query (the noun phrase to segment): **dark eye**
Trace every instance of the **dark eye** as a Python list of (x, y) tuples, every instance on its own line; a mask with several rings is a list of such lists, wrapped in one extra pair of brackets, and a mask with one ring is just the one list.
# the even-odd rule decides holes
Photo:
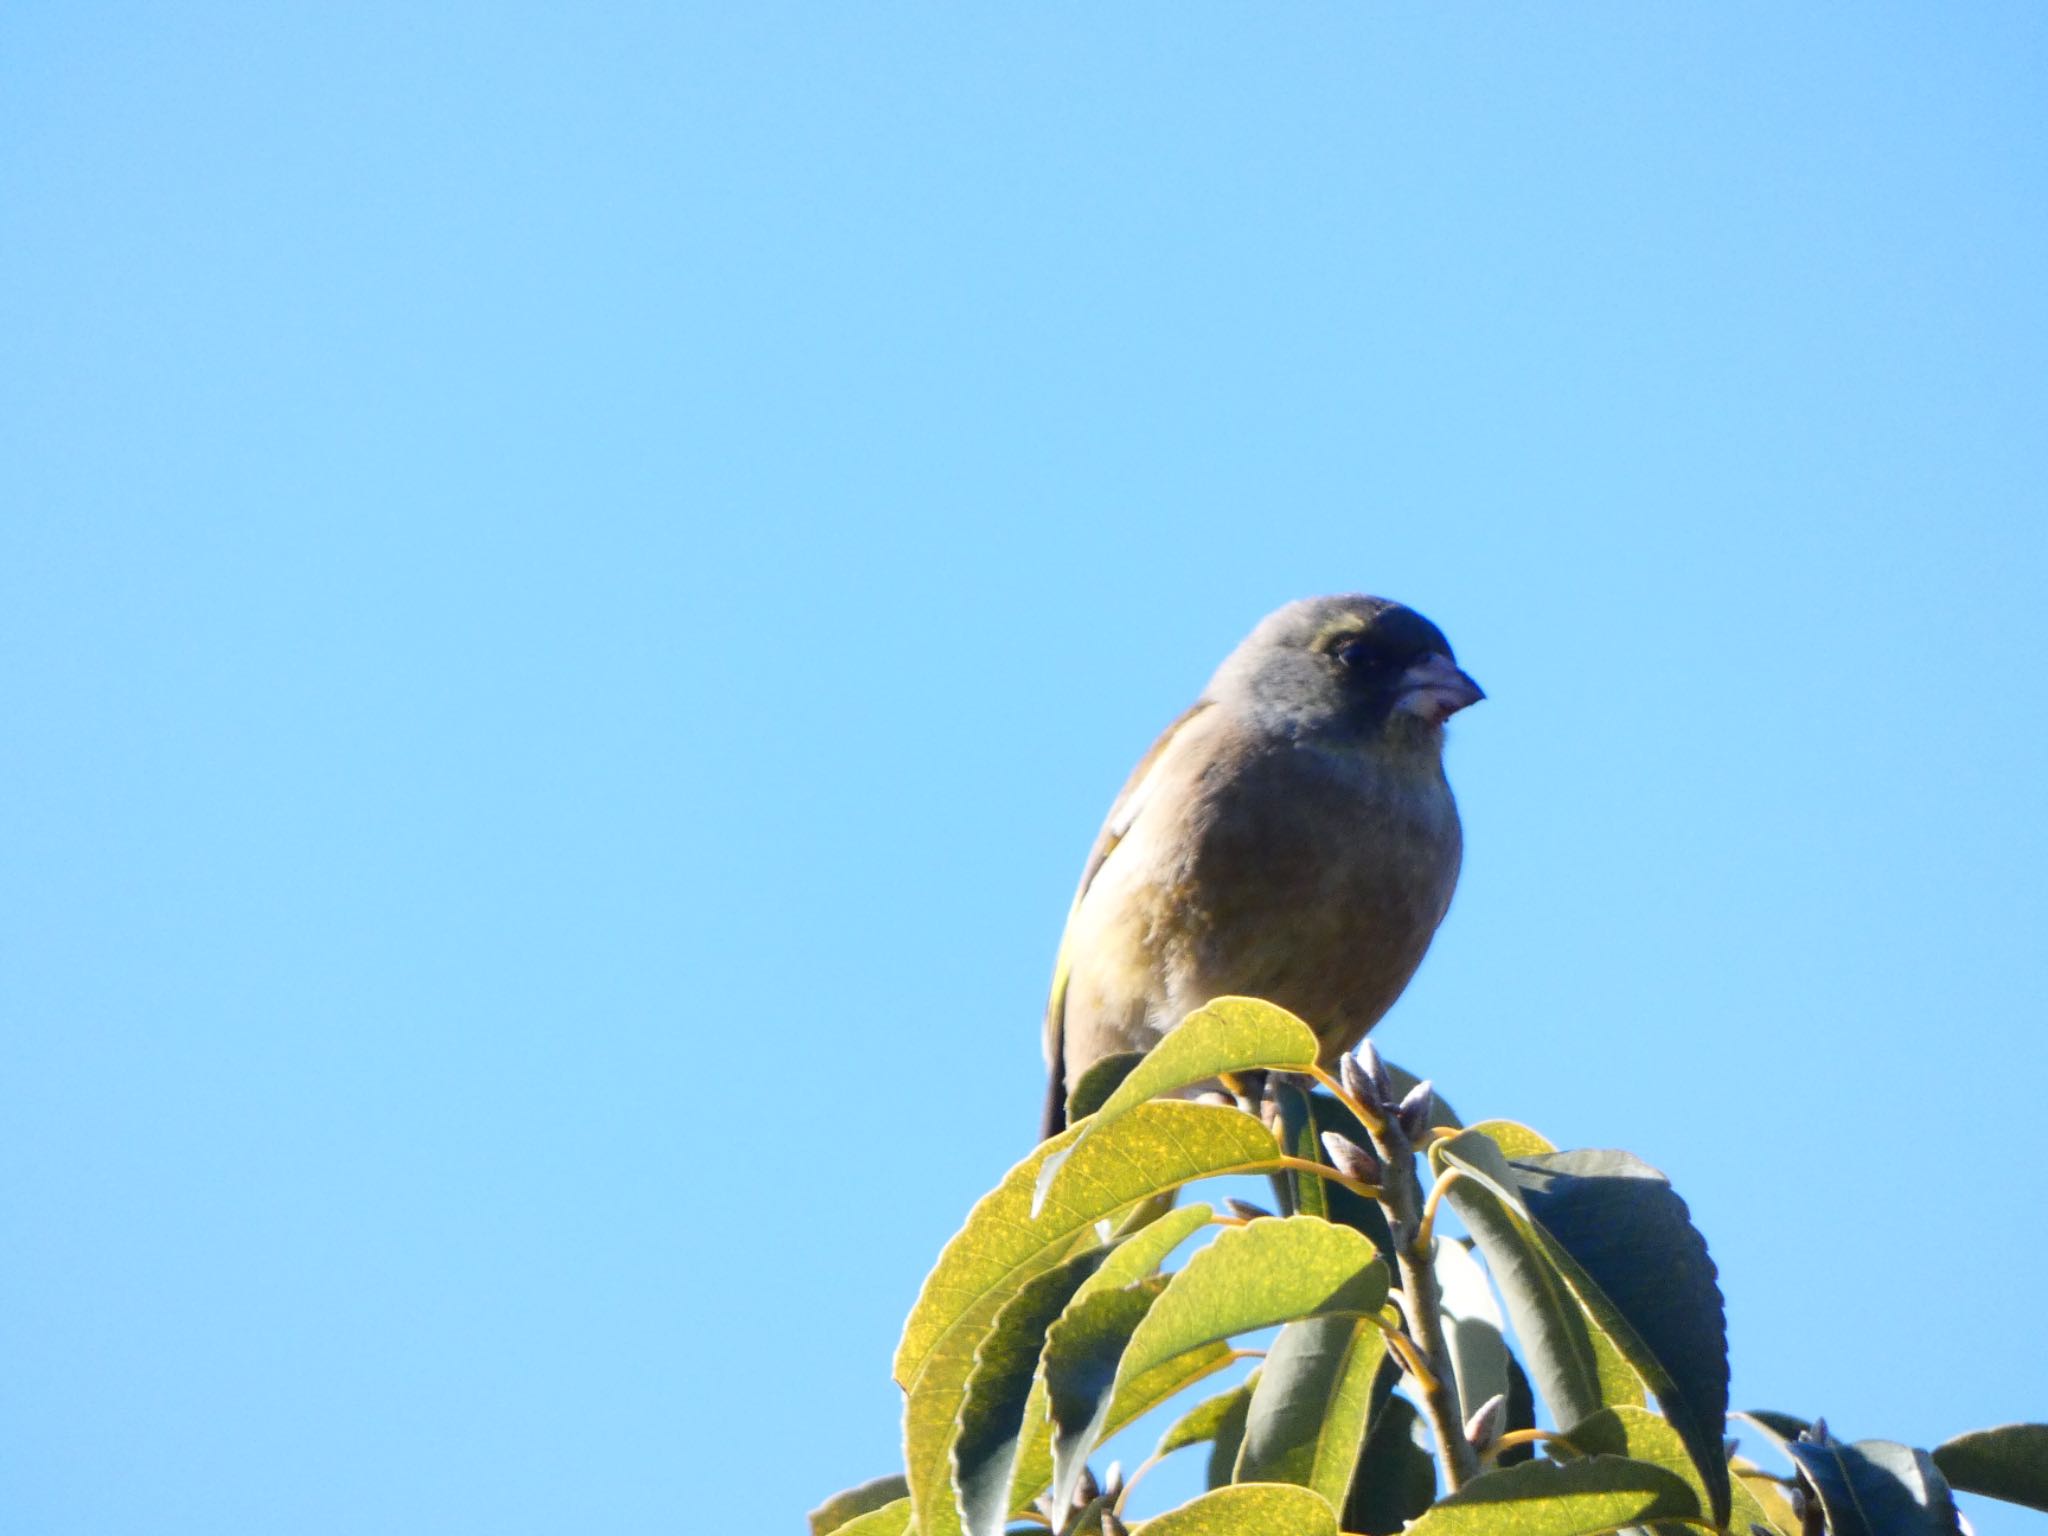
[(1366, 636), (1357, 636), (1340, 644), (1334, 651), (1335, 658), (1348, 669), (1358, 672), (1374, 671), (1384, 666), (1387, 659), (1382, 649)]

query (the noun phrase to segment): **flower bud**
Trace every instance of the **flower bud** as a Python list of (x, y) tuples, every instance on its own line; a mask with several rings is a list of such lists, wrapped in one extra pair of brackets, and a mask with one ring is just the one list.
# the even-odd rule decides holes
[(1474, 1449), (1483, 1453), (1499, 1438), (1505, 1418), (1507, 1403), (1505, 1394), (1494, 1394), (1467, 1418), (1464, 1427), (1464, 1434), (1467, 1441)]
[(1333, 1168), (1347, 1177), (1369, 1184), (1376, 1184), (1382, 1175), (1378, 1159), (1372, 1151), (1338, 1132), (1326, 1131), (1321, 1134), (1320, 1140)]
[(1421, 1080), (1403, 1097), (1396, 1112), (1401, 1131), (1411, 1142), (1420, 1140), (1427, 1130), (1431, 1111), (1434, 1105), (1433, 1083), (1429, 1080)]
[(1226, 1197), (1222, 1203), (1229, 1214), (1245, 1221), (1255, 1220), (1272, 1216), (1272, 1212), (1253, 1203), (1232, 1197)]

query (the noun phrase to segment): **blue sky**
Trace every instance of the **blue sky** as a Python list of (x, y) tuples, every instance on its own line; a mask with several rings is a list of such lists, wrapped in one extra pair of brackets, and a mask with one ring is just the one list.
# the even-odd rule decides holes
[(1125, 769), (1260, 613), (1305, 592), (1374, 589), (1428, 612), (1490, 692), (1451, 742), (1469, 861), (1440, 943), (1378, 1038), (1469, 1114), (1520, 1117), (1567, 1145), (1626, 1145), (1673, 1175), (1722, 1265), (1740, 1403), (1825, 1413), (1839, 1432), (1918, 1441), (2047, 1411), (2041, 1235), (2048, 534), (2048, 17), (2036, 7), (762, 6), (14, 8), (0, 39), (0, 1193), (0, 1514), (26, 1533), (786, 1529), (818, 1496), (895, 1464), (894, 1338), (929, 1260), (1032, 1134), (1042, 987), (1078, 864)]

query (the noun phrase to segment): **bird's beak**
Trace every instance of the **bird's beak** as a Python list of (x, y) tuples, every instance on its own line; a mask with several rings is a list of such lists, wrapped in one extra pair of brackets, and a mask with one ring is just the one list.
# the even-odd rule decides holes
[(1397, 684), (1395, 710), (1415, 715), (1432, 724), (1440, 723), (1451, 715), (1483, 699), (1485, 695), (1479, 685), (1443, 653), (1431, 653), (1407, 668)]

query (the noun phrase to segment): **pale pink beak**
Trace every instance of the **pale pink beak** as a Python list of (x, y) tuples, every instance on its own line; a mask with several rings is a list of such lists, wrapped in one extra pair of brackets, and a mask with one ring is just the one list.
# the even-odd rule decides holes
[(1401, 676), (1395, 707), (1397, 711), (1413, 714), (1432, 724), (1440, 723), (1451, 715), (1485, 698), (1484, 690), (1446, 655), (1432, 653), (1409, 666)]

